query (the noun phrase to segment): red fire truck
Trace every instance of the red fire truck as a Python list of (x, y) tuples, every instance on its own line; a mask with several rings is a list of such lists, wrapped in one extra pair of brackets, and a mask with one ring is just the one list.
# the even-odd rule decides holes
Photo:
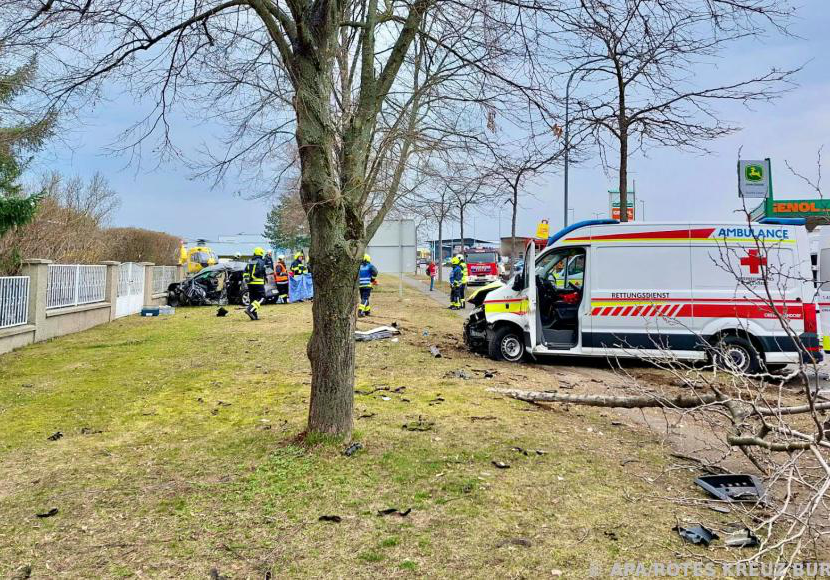
[(468, 285), (485, 285), (499, 280), (500, 276), (503, 272), (503, 268), (499, 251), (493, 248), (473, 248), (466, 250), (466, 260), (468, 272)]

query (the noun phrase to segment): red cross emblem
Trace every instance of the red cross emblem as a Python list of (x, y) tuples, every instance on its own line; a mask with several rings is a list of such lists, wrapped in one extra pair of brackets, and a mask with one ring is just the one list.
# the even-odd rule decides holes
[(751, 249), (747, 251), (747, 256), (740, 259), (740, 266), (748, 266), (751, 274), (758, 274), (760, 271), (760, 267), (767, 265), (767, 259), (759, 255), (759, 251), (755, 249)]

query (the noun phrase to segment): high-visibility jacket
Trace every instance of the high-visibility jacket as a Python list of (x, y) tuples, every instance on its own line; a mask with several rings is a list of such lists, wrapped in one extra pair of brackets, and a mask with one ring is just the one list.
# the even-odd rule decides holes
[(274, 279), (277, 284), (284, 283), (288, 282), (288, 273), (286, 265), (282, 262), (278, 261), (275, 266), (274, 271)]
[(450, 282), (451, 286), (456, 287), (462, 285), (463, 274), (462, 273), (462, 267), (459, 265), (453, 265), (450, 276)]
[(369, 262), (362, 262), (359, 271), (359, 286), (362, 288), (371, 288), (378, 274), (377, 268)]
[(261, 257), (256, 256), (247, 264), (243, 274), (243, 277), (248, 285), (264, 285), (265, 283), (266, 270), (264, 261)]
[(467, 263), (462, 261), (459, 265), (462, 271), (462, 276), (460, 284), (462, 285), (466, 285), (468, 281), (468, 270)]
[(295, 259), (291, 265), (291, 272), (295, 275), (302, 275), (306, 273), (307, 269), (305, 263), (300, 259)]

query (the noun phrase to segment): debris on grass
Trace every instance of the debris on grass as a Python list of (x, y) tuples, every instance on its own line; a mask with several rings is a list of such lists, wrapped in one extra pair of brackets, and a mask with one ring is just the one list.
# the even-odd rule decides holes
[(741, 524), (733, 524), (724, 529), (728, 534), (724, 541), (725, 545), (729, 547), (757, 547), (760, 543), (758, 537), (748, 528)]
[(350, 445), (343, 451), (343, 455), (350, 457), (356, 453), (360, 450), (363, 449), (363, 445), (359, 442), (355, 442)]
[(64, 436), (62, 432), (61, 431), (57, 431), (51, 435), (46, 438), (50, 441), (56, 441), (60, 439)]
[(742, 474), (725, 474), (721, 475), (702, 476), (695, 479), (695, 483), (717, 499), (730, 502), (734, 501), (741, 502), (758, 502), (762, 497), (764, 493), (762, 482), (755, 476)]
[(26, 580), (31, 578), (32, 570), (32, 566), (27, 564), (20, 567), (15, 570), (12, 577), (11, 576), (12, 580)]
[(429, 421), (424, 419), (420, 414), (417, 421), (411, 421), (403, 424), (402, 428), (409, 431), (420, 431), (420, 432), (432, 430), (435, 424), (433, 421)]
[(392, 326), (381, 326), (365, 331), (355, 331), (354, 336), (356, 341), (371, 341), (387, 339), (399, 334), (400, 333), (395, 322)]
[(217, 568), (212, 568), (209, 574), (210, 580), (228, 580), (230, 579), (226, 576), (222, 575), (219, 573)]
[(444, 378), (456, 378), (464, 380), (468, 380), (472, 378), (464, 369), (459, 369), (454, 371), (449, 371), (445, 373)]
[(477, 421), (489, 421), (494, 420), (492, 421), (499, 419), (495, 416), (490, 415), (486, 416), (470, 416), (469, 419), (474, 422)]
[(216, 313), (217, 318), (218, 317), (224, 317), (228, 314), (228, 310), (223, 307), (219, 307)]
[(729, 506), (717, 504), (707, 504), (707, 507), (712, 510), (719, 513), (729, 513), (731, 512), (731, 508)]
[(339, 523), (342, 521), (342, 517), (337, 515), (323, 515), (319, 516), (318, 521), (322, 521), (329, 522)]
[(41, 519), (53, 517), (59, 513), (59, 509), (57, 508), (52, 508), (47, 511), (48, 512), (39, 513), (35, 514), (37, 518), (41, 518)]
[(435, 398), (427, 402), (431, 406), (439, 404), (446, 401), (445, 400), (441, 395), (442, 394), (438, 393)]
[(500, 461), (495, 460), (491, 461), (492, 465), (499, 469), (506, 469), (510, 468), (510, 464)]
[(430, 346), (430, 351), (431, 355), (435, 358), (442, 358), (442, 354), (437, 346)]
[(678, 533), (683, 540), (696, 544), (700, 544), (704, 546), (709, 546), (712, 541), (718, 539), (719, 537), (715, 532), (701, 525), (685, 527), (676, 524), (672, 529)]
[(366, 413), (362, 414), (357, 417), (358, 420), (363, 419), (367, 419), (376, 416), (376, 413), (372, 412), (370, 413)]
[(381, 517), (394, 514), (400, 517), (406, 517), (411, 513), (412, 509), (411, 507), (404, 510), (402, 510), (393, 507), (393, 508), (382, 509), (377, 511), (377, 515)]

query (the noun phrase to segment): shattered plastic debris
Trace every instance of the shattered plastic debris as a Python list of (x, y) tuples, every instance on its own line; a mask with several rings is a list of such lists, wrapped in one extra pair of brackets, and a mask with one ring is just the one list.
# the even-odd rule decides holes
[(354, 336), (356, 341), (372, 341), (390, 338), (401, 333), (396, 327), (396, 323), (393, 323), (393, 326), (381, 326), (365, 331), (355, 331)]
[(431, 355), (435, 358), (442, 358), (442, 354), (437, 346), (430, 346), (430, 351)]
[(50, 441), (56, 441), (60, 439), (64, 436), (62, 432), (61, 431), (57, 431), (51, 435), (46, 438)]
[(679, 526), (679, 525), (672, 528), (674, 530), (685, 540), (694, 544), (701, 544), (704, 546), (709, 546), (712, 541), (718, 539), (719, 537), (715, 532), (701, 525), (687, 527)]
[(731, 547), (757, 547), (760, 543), (758, 537), (748, 528), (740, 524), (735, 524), (727, 527), (725, 530), (728, 534), (724, 541), (725, 545)]
[(57, 508), (52, 508), (47, 511), (48, 512), (41, 513), (37, 513), (35, 517), (42, 518), (40, 519), (53, 517), (59, 513), (59, 509)]
[(492, 465), (499, 469), (506, 469), (510, 468), (510, 464), (500, 461), (495, 460), (491, 461)]
[(454, 371), (449, 371), (445, 373), (444, 378), (456, 378), (464, 380), (468, 380), (472, 377), (463, 369), (459, 369)]
[(411, 513), (412, 509), (411, 507), (404, 510), (401, 510), (397, 508), (390, 508), (379, 510), (377, 511), (377, 515), (381, 517), (394, 514), (400, 517), (406, 517)]
[(228, 310), (223, 307), (219, 307), (216, 313), (217, 318), (218, 317), (224, 317), (228, 314)]
[(701, 476), (695, 479), (696, 484), (718, 499), (726, 501), (751, 502), (758, 502), (764, 495), (763, 483), (756, 476), (741, 474), (724, 474), (720, 475)]
[(363, 444), (356, 442), (350, 445), (343, 451), (343, 455), (349, 457), (353, 455), (363, 448)]
[(323, 521), (330, 522), (339, 523), (343, 520), (340, 516), (336, 515), (323, 515), (319, 516), (318, 521)]

